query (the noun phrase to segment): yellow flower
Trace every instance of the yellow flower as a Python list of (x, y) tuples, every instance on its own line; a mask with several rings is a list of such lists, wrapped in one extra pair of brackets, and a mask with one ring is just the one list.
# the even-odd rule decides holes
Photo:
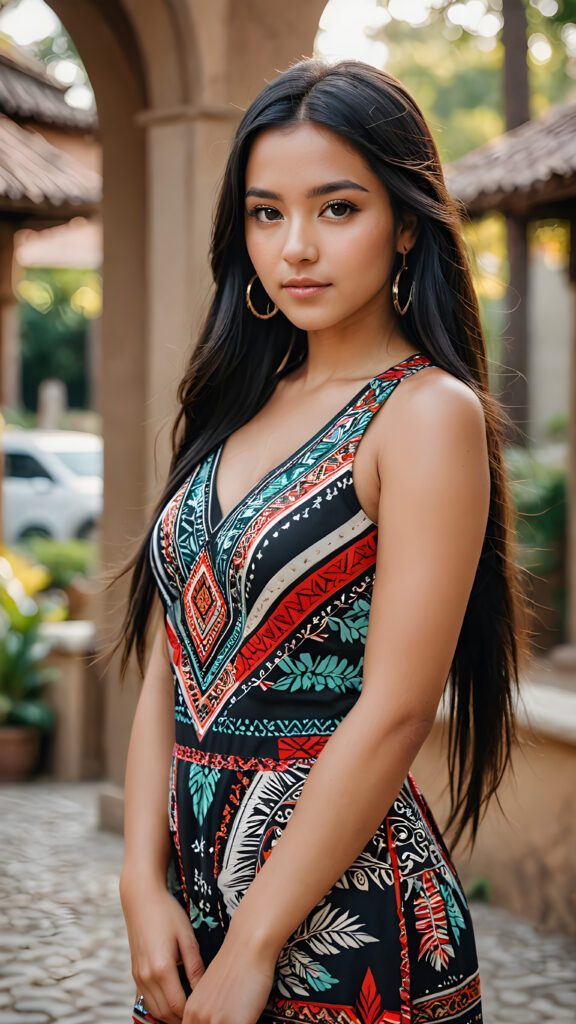
[(0, 547), (0, 580), (7, 582), (11, 579), (18, 580), (27, 596), (32, 596), (49, 585), (50, 579), (48, 571), (42, 566), (33, 562), (21, 555), (4, 547)]

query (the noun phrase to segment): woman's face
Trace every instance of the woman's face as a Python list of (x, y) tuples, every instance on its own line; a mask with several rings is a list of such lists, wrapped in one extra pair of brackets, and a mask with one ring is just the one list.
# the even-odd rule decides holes
[[(246, 172), (245, 231), (248, 253), (265, 290), (293, 324), (306, 331), (320, 331), (363, 319), (363, 314), (392, 310), (390, 278), (395, 252), (412, 247), (417, 219), (413, 216), (395, 232), (388, 192), (357, 150), (332, 131), (314, 123), (305, 122), (296, 126), (267, 129), (252, 144)], [(267, 301), (262, 297), (259, 302), (264, 313)]]

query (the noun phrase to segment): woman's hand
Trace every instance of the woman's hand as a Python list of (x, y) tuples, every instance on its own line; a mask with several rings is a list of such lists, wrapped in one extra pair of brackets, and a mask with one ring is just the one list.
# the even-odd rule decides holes
[(204, 973), (204, 967), (189, 918), (180, 903), (164, 886), (125, 885), (121, 883), (120, 896), (125, 919), (131, 954), (132, 973), (139, 995), (143, 996), (146, 1009), (160, 1021), (170, 1024), (181, 1024), (186, 1004), (186, 996), (180, 981), (177, 964), (182, 961), (190, 984), (194, 987)]
[(234, 936), (229, 932), (221, 948), (188, 998), (182, 1024), (256, 1024), (267, 1003), (273, 985), (276, 957), (271, 951), (265, 953), (252, 947), (239, 936)]

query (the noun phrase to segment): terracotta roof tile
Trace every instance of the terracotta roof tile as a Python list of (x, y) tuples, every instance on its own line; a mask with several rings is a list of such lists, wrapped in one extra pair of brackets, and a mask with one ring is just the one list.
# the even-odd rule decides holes
[(522, 200), (518, 193), (525, 193), (524, 200), (529, 198), (545, 201), (547, 192), (552, 193), (565, 186), (576, 173), (576, 101), (555, 105), (539, 118), (525, 123), (445, 166), (446, 183), (452, 195), (463, 202), (473, 212), (507, 206), (510, 199)]
[(51, 78), (42, 62), (36, 60), (21, 52), (16, 46), (9, 46), (0, 40), (0, 112), (20, 121), (28, 120), (43, 124), (51, 124), (59, 127), (93, 132), (97, 130), (98, 121), (95, 113), (70, 106), (65, 99), (66, 87)]
[(100, 175), (86, 168), (66, 153), (50, 144), (37, 132), (20, 126), (4, 115), (0, 115), (0, 197), (15, 201), (28, 201), (34, 204), (47, 204), (52, 206), (98, 204), (102, 195), (102, 184)]

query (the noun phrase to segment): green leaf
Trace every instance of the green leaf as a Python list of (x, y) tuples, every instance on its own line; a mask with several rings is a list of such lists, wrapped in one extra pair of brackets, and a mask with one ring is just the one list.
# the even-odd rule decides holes
[(217, 782), (221, 774), (220, 769), (214, 769), (204, 765), (190, 764), (188, 785), (194, 813), (199, 823), (202, 824), (213, 799)]
[(454, 940), (458, 945), (460, 932), (465, 930), (465, 922), (460, 908), (457, 903), (452, 889), (446, 884), (441, 882), (440, 887), (443, 898), (448, 919), (454, 935)]
[(9, 715), (8, 722), (12, 724), (27, 725), (44, 731), (48, 731), (52, 729), (55, 723), (55, 716), (53, 710), (48, 705), (38, 701), (18, 701), (13, 703)]
[(354, 603), (343, 615), (330, 617), (327, 623), (330, 629), (338, 632), (342, 641), (351, 643), (359, 641), (366, 642), (370, 608), (370, 604), (365, 598), (358, 598)]
[(283, 659), (282, 667), (288, 670), (273, 683), (275, 689), (292, 691), (307, 690), (321, 691), (327, 689), (331, 689), (341, 692), (352, 689), (358, 689), (361, 676), (362, 658), (356, 663), (352, 663), (344, 658), (339, 659), (337, 655), (318, 656), (314, 660), (308, 652), (303, 652), (299, 659), (293, 660), (287, 657)]
[(208, 914), (203, 908), (198, 906), (191, 902), (190, 905), (190, 918), (192, 926), (196, 928), (203, 924), (204, 924), (211, 929), (217, 926), (217, 922), (214, 917)]
[(6, 722), (12, 708), (12, 702), (10, 698), (4, 694), (0, 694), (0, 723)]

